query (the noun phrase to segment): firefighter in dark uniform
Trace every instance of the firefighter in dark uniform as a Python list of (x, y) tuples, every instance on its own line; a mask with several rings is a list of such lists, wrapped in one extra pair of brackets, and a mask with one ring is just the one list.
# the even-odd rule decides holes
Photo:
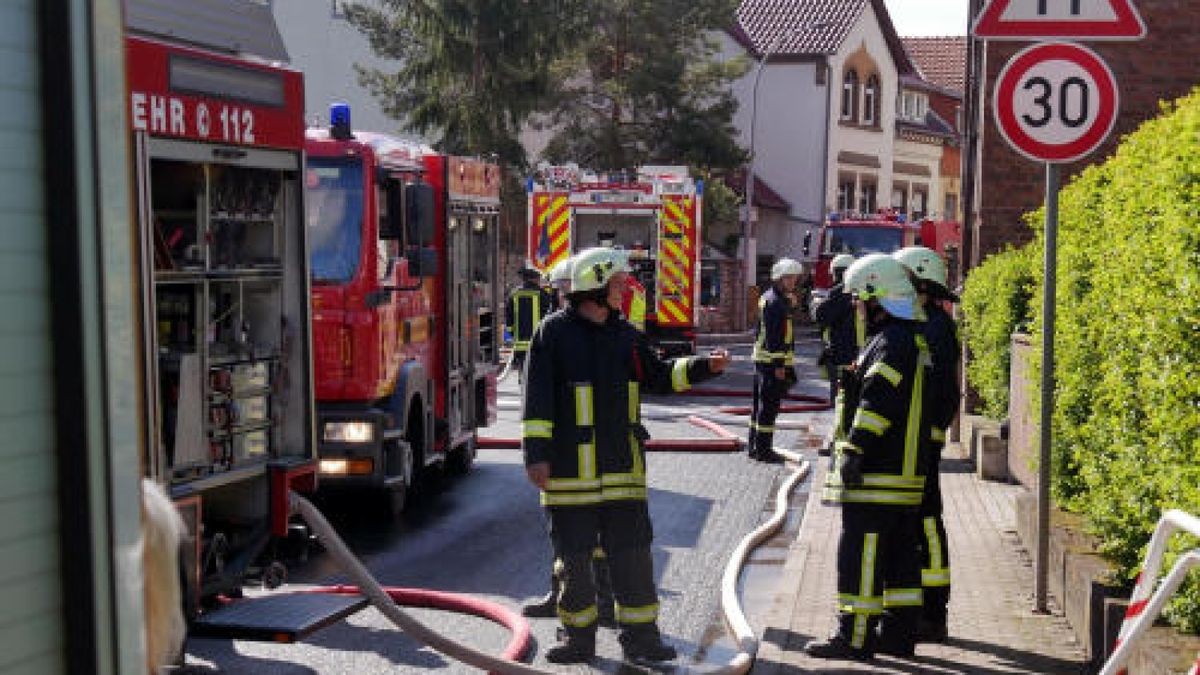
[[(831, 259), (830, 269), (834, 282), (826, 298), (813, 308), (813, 320), (821, 329), (823, 348), (817, 364), (825, 370), (830, 383), (830, 403), (837, 403), (838, 383), (842, 372), (853, 360), (865, 342), (863, 326), (855, 310), (851, 296), (845, 292), (843, 284), (844, 271), (854, 262), (854, 255), (840, 254)], [(832, 430), (829, 436), (818, 451), (819, 455), (830, 455), (836, 439)]]
[(553, 304), (551, 297), (540, 285), (541, 273), (527, 262), (519, 272), (523, 284), (510, 294), (505, 306), (505, 322), (512, 334), (513, 343), (512, 366), (517, 369), (518, 375), (522, 376), (525, 359), (534, 332), (543, 318), (548, 315)]
[[(603, 626), (615, 626), (615, 619), (613, 597), (606, 555), (601, 547), (597, 546), (593, 552), (593, 577), (597, 593), (598, 623)], [(522, 607), (522, 614), (527, 617), (546, 618), (557, 616), (557, 605), (561, 584), (560, 580), (562, 571), (556, 563), (551, 571), (550, 590), (541, 598)], [(572, 259), (567, 258), (552, 266), (547, 275), (548, 280), (556, 297), (556, 307), (567, 307), (567, 297), (571, 286), (570, 282)]]
[(771, 268), (772, 285), (759, 299), (760, 314), (752, 356), (755, 366), (752, 411), (749, 427), (748, 455), (752, 458), (763, 462), (778, 463), (784, 460), (773, 448), (774, 425), (783, 396), (796, 379), (794, 368), (794, 343), (790, 296), (804, 270), (798, 261), (782, 257)]
[(648, 437), (640, 422), (640, 392), (679, 393), (722, 372), (730, 360), (723, 350), (709, 356), (661, 360), (642, 335), (613, 308), (619, 305), (626, 278), (624, 252), (601, 248), (582, 251), (573, 258), (569, 306), (543, 322), (532, 340), (528, 357), (523, 407), (523, 445), (528, 479), (540, 489), (561, 582), (557, 606), (565, 640), (545, 654), (554, 663), (584, 663), (594, 656), (598, 610), (592, 575), (592, 556), (598, 540), (608, 557), (622, 649), (627, 660), (658, 662), (675, 658), (675, 649), (663, 642), (657, 626), (658, 606), (651, 556), (652, 532), (648, 508), (643, 441)]
[(834, 468), (828, 472), (823, 493), (824, 502), (841, 504), (842, 526), (838, 545), (837, 598), (837, 630), (828, 640), (807, 644), (806, 651), (813, 657), (866, 659), (878, 652), (904, 657), (912, 656), (922, 601), (921, 576), (917, 548), (917, 511), (921, 504), (926, 466), (925, 440), (929, 438), (929, 422), (923, 405), (930, 360), (919, 323), (925, 318), (908, 274), (901, 264), (885, 254), (870, 254), (853, 263), (845, 274), (845, 288), (855, 297), (872, 337), (847, 371), (843, 384), (843, 406)]
[(961, 395), (959, 380), (960, 344), (954, 320), (943, 306), (943, 302), (958, 302), (958, 298), (947, 289), (947, 267), (941, 256), (930, 248), (913, 246), (902, 249), (893, 255), (914, 276), (919, 299), (927, 315), (923, 333), (929, 346), (933, 364), (929, 380), (929, 398), (931, 429), (929, 468), (920, 514), (920, 553), (922, 565), (923, 613), (917, 632), (917, 641), (944, 642), (947, 637), (947, 607), (950, 595), (950, 564), (946, 533), (942, 516), (943, 508), (938, 467), (945, 442), (946, 431), (957, 413)]

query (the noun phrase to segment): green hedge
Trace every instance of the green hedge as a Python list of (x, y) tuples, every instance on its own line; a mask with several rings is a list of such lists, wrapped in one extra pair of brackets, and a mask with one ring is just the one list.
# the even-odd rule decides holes
[[(1061, 194), (1056, 339), (1057, 396), (1054, 414), (1053, 489), (1058, 505), (1083, 514), (1103, 543), (1103, 552), (1131, 582), (1157, 519), (1165, 509), (1178, 508), (1200, 516), (1200, 93), (1198, 89), (1125, 138), (1113, 158), (1080, 174)], [(968, 327), (974, 312), (976, 325), (966, 336), (977, 357), (999, 348), (997, 324), (1014, 322), (1012, 317), (985, 314), (1003, 296), (1021, 296), (1023, 276), (990, 271), (977, 280), (975, 271), (967, 281)], [(1033, 292), (1022, 320), (1029, 320), (1034, 344), (1034, 387), (1040, 362), (1041, 266), (1000, 261), (1029, 272), (1034, 280)], [(1178, 626), (1195, 632), (1200, 626), (1200, 587), (1192, 582), (1170, 607), (1169, 619)], [(996, 386), (997, 364), (979, 370), (981, 390)], [(1026, 260), (1041, 256), (1039, 243), (1025, 249)], [(996, 277), (1016, 278), (1017, 289), (1001, 286)], [(1006, 357), (991, 352), (985, 357), (1000, 365)], [(1173, 550), (1198, 545), (1195, 540), (1178, 542)], [(1029, 218), (1038, 230), (1040, 243), (1041, 213)]]
[(968, 379), (980, 396), (980, 412), (992, 418), (1003, 418), (1007, 416), (1009, 396), (1010, 341), (1012, 333), (1025, 324), (1034, 280), (1032, 246), (1005, 251), (991, 256), (971, 272), (962, 294), (963, 336), (972, 355), (966, 366)]

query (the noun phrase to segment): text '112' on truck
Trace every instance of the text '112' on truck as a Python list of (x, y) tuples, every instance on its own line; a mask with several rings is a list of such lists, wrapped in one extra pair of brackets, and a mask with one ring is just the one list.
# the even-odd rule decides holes
[(544, 165), (527, 181), (528, 209), (528, 259), (543, 272), (575, 253), (593, 246), (612, 246), (630, 251), (634, 275), (647, 292), (645, 326), (649, 340), (668, 355), (695, 353), (699, 298), (700, 253), (702, 240), (703, 182), (692, 179), (686, 166), (642, 166), (635, 171), (593, 172), (569, 165)]
[(448, 156), (421, 145), (379, 133), (351, 130), (349, 108), (336, 103), (331, 109), (331, 128), (307, 130), (305, 183), (310, 250), (320, 488), (321, 492), (372, 492), (392, 515), (402, 510), (408, 495), (436, 471), (465, 472), (476, 453), (476, 429), (495, 420), (499, 348), (497, 327), (500, 290), (497, 286), (500, 167), (478, 159)]

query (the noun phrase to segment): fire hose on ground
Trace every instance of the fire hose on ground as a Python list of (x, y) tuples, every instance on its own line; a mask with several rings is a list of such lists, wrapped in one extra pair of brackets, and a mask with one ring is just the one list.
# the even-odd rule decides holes
[[(383, 588), (337, 535), (335, 530), (313, 504), (295, 492), (289, 492), (290, 505), (293, 512), (303, 517), (355, 585), (318, 588), (316, 592), (363, 595), (394, 624), (409, 636), (450, 657), (472, 666), (503, 675), (557, 673), (517, 661), (526, 655), (532, 643), (528, 623), (516, 613), (498, 604), (458, 594), (419, 589)], [(737, 598), (737, 582), (751, 551), (777, 532), (785, 522), (791, 490), (809, 473), (809, 465), (799, 454), (783, 449), (776, 450), (799, 465), (798, 469), (786, 478), (777, 493), (773, 516), (742, 539), (734, 551), (722, 575), (721, 603), (724, 619), (737, 644), (738, 652), (728, 663), (712, 668), (684, 668), (693, 672), (741, 674), (750, 670), (757, 652), (758, 642)], [(471, 614), (492, 620), (508, 628), (513, 633), (502, 655), (489, 654), (438, 633), (401, 609), (399, 604), (434, 608)], [(730, 433), (718, 426), (714, 431), (723, 436)]]

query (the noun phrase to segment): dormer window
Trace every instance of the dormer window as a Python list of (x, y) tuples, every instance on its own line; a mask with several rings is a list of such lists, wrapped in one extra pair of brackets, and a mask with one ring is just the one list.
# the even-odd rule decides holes
[(897, 111), (900, 116), (907, 121), (918, 122), (923, 122), (928, 111), (928, 100), (927, 96), (921, 93), (912, 91), (903, 91), (898, 102)]
[(859, 83), (858, 74), (855, 69), (851, 68), (846, 70), (843, 78), (843, 82), (841, 106), (841, 120), (852, 122), (857, 121), (858, 117), (858, 91)]
[(880, 124), (879, 115), (880, 85), (879, 77), (875, 74), (871, 74), (867, 79), (864, 89), (863, 100), (863, 116), (862, 121), (864, 125), (871, 126), (876, 126)]

